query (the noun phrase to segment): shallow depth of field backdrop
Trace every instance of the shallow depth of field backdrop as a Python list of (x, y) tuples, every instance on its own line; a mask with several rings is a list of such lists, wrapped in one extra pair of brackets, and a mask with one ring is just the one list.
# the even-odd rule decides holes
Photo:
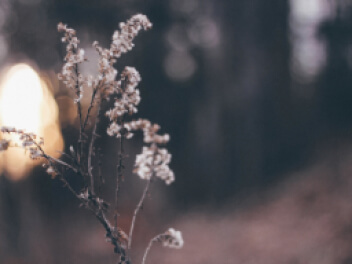
[[(133, 263), (139, 263), (144, 249), (150, 238), (172, 226), (184, 232), (185, 246), (181, 251), (154, 246), (147, 263), (263, 263), (352, 264), (352, 1), (348, 0), (220, 0), (0, 0), (0, 62), (1, 74), (0, 121), (17, 120), (15, 124), (34, 130), (41, 126), (48, 148), (67, 151), (77, 138), (77, 126), (74, 107), (64, 87), (55, 78), (63, 63), (64, 47), (55, 26), (61, 21), (76, 29), (82, 45), (91, 61), (81, 71), (94, 73), (97, 56), (90, 44), (97, 39), (105, 48), (119, 23), (138, 13), (145, 13), (153, 23), (153, 30), (141, 33), (135, 40), (136, 47), (118, 61), (119, 72), (125, 65), (136, 67), (142, 75), (140, 115), (156, 122), (171, 135), (169, 150), (174, 156), (170, 167), (175, 170), (176, 182), (167, 187), (161, 181), (153, 184), (150, 195), (137, 221)], [(80, 203), (56, 180), (52, 180), (43, 169), (24, 159), (24, 155), (0, 155), (0, 264), (115, 263), (112, 246), (104, 240), (104, 230), (90, 213), (78, 207)], [(126, 230), (145, 183), (132, 173), (126, 175), (121, 194), (120, 211), (122, 225)], [(103, 136), (97, 141), (102, 150), (103, 172), (116, 170), (118, 140), (105, 136), (107, 119), (100, 124), (99, 133)], [(138, 138), (125, 147), (130, 154), (126, 171), (131, 171), (135, 155), (141, 148)], [(25, 63), (34, 69), (27, 87), (15, 82), (23, 77), (19, 70), (27, 67), (18, 63)], [(108, 199), (113, 200), (113, 190), (108, 188), (114, 179), (106, 179), (104, 190)], [(40, 76), (47, 90), (36, 90), (35, 82), (39, 80), (36, 74)]]

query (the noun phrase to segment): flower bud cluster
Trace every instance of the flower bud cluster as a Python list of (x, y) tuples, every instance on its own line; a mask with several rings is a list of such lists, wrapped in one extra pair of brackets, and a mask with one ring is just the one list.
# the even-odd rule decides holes
[(64, 59), (66, 63), (64, 65), (61, 72), (58, 76), (59, 80), (62, 80), (65, 85), (76, 93), (77, 97), (75, 100), (76, 103), (80, 101), (83, 95), (83, 87), (79, 84), (82, 83), (79, 79), (83, 78), (76, 70), (77, 65), (82, 62), (86, 60), (84, 56), (84, 50), (78, 47), (79, 41), (76, 36), (76, 32), (74, 29), (70, 28), (60, 22), (58, 25), (58, 32), (64, 32), (65, 34), (62, 40), (63, 43), (67, 43), (66, 50), (66, 55)]

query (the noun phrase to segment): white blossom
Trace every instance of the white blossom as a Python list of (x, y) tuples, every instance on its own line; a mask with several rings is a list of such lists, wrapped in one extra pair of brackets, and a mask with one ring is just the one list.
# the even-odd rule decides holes
[(143, 147), (142, 152), (143, 153), (136, 155), (135, 168), (134, 172), (137, 173), (140, 178), (146, 180), (150, 180), (153, 175), (154, 175), (164, 181), (168, 185), (172, 183), (175, 179), (173, 171), (169, 168), (169, 164), (171, 160), (171, 156), (165, 148), (160, 149), (155, 145), (148, 147)]
[(151, 179), (152, 175), (153, 175), (154, 151), (149, 148), (151, 147), (143, 147), (142, 153), (137, 155), (136, 158), (135, 164), (135, 168), (134, 172), (138, 174), (138, 176), (142, 179), (147, 180)]
[(184, 243), (183, 236), (182, 238), (182, 233), (179, 231), (177, 231), (173, 228), (169, 228), (165, 233), (160, 236), (161, 241), (163, 246), (166, 247), (177, 249), (179, 249), (183, 247)]
[(112, 122), (108, 128), (107, 129), (107, 134), (110, 136), (116, 136), (117, 138), (121, 137), (121, 126), (116, 123), (117, 122)]

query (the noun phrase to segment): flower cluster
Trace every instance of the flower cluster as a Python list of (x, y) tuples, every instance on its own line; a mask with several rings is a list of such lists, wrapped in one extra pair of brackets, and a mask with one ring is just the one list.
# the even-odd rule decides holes
[(66, 63), (63, 66), (61, 74), (58, 75), (59, 80), (62, 80), (67, 87), (75, 92), (77, 97), (74, 102), (79, 102), (83, 96), (83, 92), (82, 81), (83, 77), (78, 73), (77, 69), (77, 65), (85, 60), (84, 54), (84, 50), (78, 47), (79, 41), (76, 36), (76, 32), (74, 29), (70, 28), (60, 22), (58, 25), (58, 32), (66, 32), (62, 40), (63, 43), (67, 43), (66, 50), (66, 55), (64, 59)]
[(135, 168), (134, 172), (138, 174), (141, 179), (150, 180), (153, 175), (165, 181), (166, 184), (171, 184), (175, 179), (173, 171), (169, 168), (169, 164), (171, 160), (171, 154), (164, 148), (159, 148), (155, 145), (152, 145), (148, 147), (143, 147), (142, 153), (137, 155), (135, 163)]
[[(139, 73), (133, 68), (127, 66), (124, 73), (122, 73), (121, 80), (116, 83), (115, 79), (117, 75), (117, 70), (113, 66), (117, 59), (123, 54), (131, 50), (134, 46), (133, 41), (141, 29), (147, 30), (151, 28), (152, 25), (146, 15), (138, 14), (132, 17), (125, 23), (120, 23), (120, 31), (115, 31), (112, 37), (112, 42), (109, 49), (103, 49), (96, 40), (93, 45), (99, 54), (99, 72), (98, 79), (101, 83), (102, 96), (106, 98), (121, 88), (121, 81), (128, 75), (134, 75), (139, 80), (135, 80), (130, 76), (126, 78), (132, 83), (131, 84), (135, 83), (137, 85), (140, 80)], [(140, 94), (135, 94), (137, 101)]]
[(173, 171), (168, 167), (171, 160), (171, 156), (165, 148), (160, 148), (158, 144), (166, 144), (170, 139), (169, 134), (160, 135), (156, 133), (160, 130), (159, 124), (152, 124), (149, 120), (143, 119), (139, 119), (119, 125), (117, 122), (112, 122), (107, 131), (110, 136), (116, 135), (116, 137), (121, 137), (123, 133), (126, 138), (131, 138), (133, 135), (132, 131), (143, 130), (144, 143), (151, 145), (143, 147), (142, 154), (137, 155), (135, 163), (135, 168), (134, 172), (138, 174), (141, 179), (150, 180), (153, 175), (163, 180), (168, 184), (171, 184), (175, 179)]
[(114, 87), (116, 86), (116, 82), (115, 79), (117, 75), (117, 71), (113, 66), (113, 65), (116, 61), (109, 49), (104, 49), (99, 45), (98, 41), (94, 41), (92, 46), (96, 49), (99, 54), (98, 73), (98, 79), (101, 85), (101, 91), (102, 95), (104, 98), (108, 98), (114, 91)]
[(119, 58), (122, 54), (128, 52), (134, 47), (133, 40), (138, 34), (141, 29), (147, 30), (151, 29), (152, 25), (148, 18), (145, 15), (139, 14), (132, 16), (126, 23), (120, 23), (120, 31), (115, 31), (112, 38), (112, 42), (110, 50), (115, 58)]
[(169, 228), (165, 233), (160, 235), (158, 238), (162, 243), (163, 246), (166, 247), (172, 248), (179, 249), (183, 247), (184, 241), (182, 235), (183, 234), (179, 231), (177, 231), (173, 228)]
[(117, 97), (114, 103), (114, 107), (106, 112), (106, 114), (110, 119), (112, 121), (111, 128), (108, 128), (108, 134), (112, 136), (112, 135), (116, 134), (119, 138), (119, 131), (120, 130), (116, 131), (116, 121), (125, 114), (132, 114), (137, 112), (137, 106), (141, 101), (139, 89), (136, 88), (141, 79), (140, 75), (136, 69), (132, 67), (125, 67), (125, 68), (121, 75), (121, 79), (117, 83), (115, 91)]
[[(44, 144), (44, 142), (43, 138), (39, 137), (39, 138), (33, 133), (26, 133), (24, 130), (18, 129), (11, 127), (4, 126), (0, 128), (0, 132), (9, 134), (11, 133), (19, 135), (19, 140), (23, 143), (21, 144), (24, 149), (29, 151), (30, 157), (32, 159), (37, 159), (43, 157), (43, 151), (40, 146)], [(9, 147), (10, 141), (5, 139), (2, 139), (0, 145), (0, 150), (5, 150)]]

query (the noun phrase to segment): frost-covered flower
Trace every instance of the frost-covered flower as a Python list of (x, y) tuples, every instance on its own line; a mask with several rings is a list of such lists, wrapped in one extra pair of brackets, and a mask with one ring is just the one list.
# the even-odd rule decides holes
[(162, 243), (163, 246), (166, 247), (178, 249), (182, 248), (184, 244), (184, 239), (183, 241), (182, 233), (179, 231), (177, 231), (173, 228), (169, 228), (164, 234), (160, 235), (160, 239)]

